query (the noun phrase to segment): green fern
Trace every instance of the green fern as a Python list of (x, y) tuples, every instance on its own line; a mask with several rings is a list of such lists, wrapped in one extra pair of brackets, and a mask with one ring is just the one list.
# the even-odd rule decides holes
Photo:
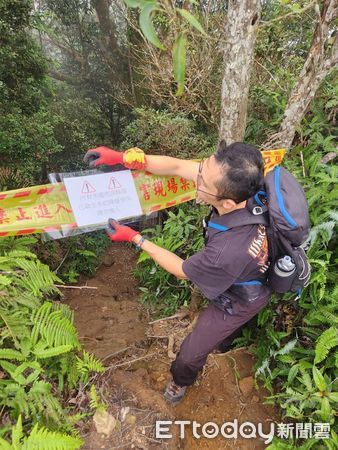
[(4, 348), (2, 349), (0, 349), (0, 360), (1, 358), (6, 359), (15, 359), (13, 360), (21, 361), (25, 359), (25, 358), (22, 353), (16, 350), (8, 348), (9, 349)]
[(37, 343), (38, 337), (40, 333), (40, 329), (42, 326), (42, 324), (46, 322), (49, 313), (50, 313), (52, 309), (52, 305), (50, 302), (46, 302), (41, 305), (41, 307), (33, 311), (32, 315), (31, 316), (31, 320), (34, 325), (33, 326), (31, 334), (31, 339), (33, 343)]
[[(27, 419), (36, 422), (47, 424), (54, 427), (69, 428), (68, 418), (59, 401), (52, 392), (52, 387), (50, 383), (40, 380), (36, 380), (29, 386), (29, 381), (32, 381), (33, 375), (30, 380), (21, 374), (16, 374), (17, 383), (10, 380), (3, 380), (0, 386), (0, 406), (10, 408), (13, 418), (17, 418), (21, 414)], [(40, 372), (36, 371), (32, 373), (37, 378)], [(5, 367), (1, 364), (6, 370), (10, 370), (8, 366)]]
[(33, 311), (31, 319), (33, 324), (31, 338), (34, 343), (38, 341), (39, 336), (51, 346), (71, 345), (73, 347), (79, 349), (80, 345), (76, 329), (73, 324), (69, 319), (64, 309), (60, 309), (53, 311), (53, 305), (49, 302), (45, 302), (39, 309)]
[(43, 293), (59, 293), (59, 291), (54, 285), (55, 282), (62, 283), (62, 281), (44, 264), (39, 261), (33, 261), (25, 259), (16, 259), (17, 266), (25, 271), (25, 273), (22, 277), (18, 278), (17, 283), (18, 287), (23, 288), (33, 293), (37, 297), (42, 298)]
[(82, 446), (83, 442), (81, 438), (70, 436), (58, 432), (50, 431), (45, 428), (41, 428), (39, 429), (37, 423), (28, 437), (24, 439), (23, 443), (22, 450), (74, 450), (78, 449)]
[(19, 345), (20, 338), (26, 336), (29, 332), (29, 316), (25, 310), (21, 309), (16, 309), (13, 311), (0, 306), (0, 341), (3, 343), (6, 339), (10, 339), (14, 344), (17, 349)]
[[(46, 294), (58, 292), (53, 283), (62, 281), (45, 265), (40, 263), (34, 254), (30, 252), (29, 246), (37, 240), (25, 237), (17, 239), (8, 238), (0, 240), (0, 367), (7, 375), (0, 380), (0, 410), (16, 421), (20, 416), (25, 417), (25, 426), (30, 427), (37, 423), (50, 428), (74, 432), (73, 426), (78, 416), (74, 415), (70, 417), (63, 408), (59, 399), (60, 394), (66, 385), (67, 389), (76, 388), (79, 382), (88, 378), (90, 373), (97, 368), (101, 371), (101, 364), (87, 354), (81, 364), (81, 374), (78, 369), (79, 362), (74, 350), (79, 350), (81, 347), (74, 324), (74, 313), (68, 306), (59, 302), (43, 301)], [(18, 445), (20, 438), (14, 436), (14, 448), (39, 448), (32, 438), (22, 439)], [(66, 441), (59, 444), (51, 442), (50, 448), (79, 448), (66, 445), (70, 438), (66, 436)], [(43, 439), (43, 449), (49, 448)], [(0, 433), (3, 438), (9, 430)], [(1, 441), (0, 445), (2, 449), (5, 441)], [(59, 390), (55, 389), (57, 381)]]
[(31, 259), (36, 260), (37, 258), (37, 256), (33, 253), (29, 251), (25, 250), (15, 249), (7, 253), (6, 252), (6, 256), (12, 259), (17, 260), (18, 258), (22, 259), (22, 258), (26, 259)]
[(57, 301), (53, 302), (53, 310), (57, 311), (58, 310), (62, 311), (63, 316), (67, 318), (73, 323), (74, 321), (74, 311), (66, 304), (59, 302), (55, 302)]
[(107, 407), (107, 405), (101, 401), (101, 400), (98, 393), (97, 392), (94, 384), (93, 383), (90, 387), (90, 407), (96, 411), (100, 411), (101, 412), (106, 411)]
[(52, 387), (50, 383), (40, 380), (34, 383), (28, 394), (28, 398), (30, 403), (29, 407), (32, 415), (36, 417), (42, 414), (44, 418), (45, 423), (49, 424), (54, 427), (62, 427), (66, 425), (68, 420), (66, 415), (59, 401), (52, 393)]
[[(8, 372), (13, 380), (21, 385), (27, 385), (31, 384), (42, 371), (40, 364), (36, 361), (23, 362), (18, 366), (8, 361), (0, 360), (0, 366)], [(22, 374), (29, 369), (33, 371), (26, 377)]]
[(6, 286), (10, 285), (13, 281), (10, 277), (4, 275), (0, 275), (0, 286)]
[(76, 362), (77, 362), (77, 357), (73, 353), (69, 354), (60, 356), (60, 361), (59, 382), (59, 389), (62, 389), (66, 378), (70, 389), (76, 386), (79, 380), (81, 375), (78, 370)]
[[(330, 221), (322, 222), (311, 229), (309, 238), (310, 244), (310, 248), (313, 246), (317, 239), (319, 234), (323, 235), (323, 231), (326, 234), (322, 237), (324, 237), (326, 242), (330, 241), (332, 237), (333, 233), (333, 231), (337, 223), (337, 220), (332, 220)], [(330, 216), (332, 217), (336, 217), (336, 212), (332, 210)]]
[[(39, 359), (41, 359), (53, 357), (58, 356), (62, 354), (67, 353), (74, 348), (73, 347), (72, 345), (66, 344), (68, 345), (62, 345), (44, 350), (40, 349), (34, 351), (35, 356)], [(1, 352), (0, 355), (1, 357)]]
[(76, 450), (82, 446), (83, 440), (77, 437), (72, 436), (49, 430), (44, 427), (39, 428), (38, 424), (35, 425), (30, 434), (25, 438), (22, 427), (22, 419), (20, 415), (16, 424), (12, 429), (12, 444), (10, 444), (5, 440), (0, 438), (0, 448), (3, 450)]
[(316, 364), (324, 360), (328, 355), (331, 349), (338, 345), (338, 329), (334, 327), (330, 327), (330, 328), (324, 331), (320, 336), (316, 342), (315, 351), (315, 358), (314, 362)]
[(101, 373), (105, 371), (104, 367), (101, 362), (97, 359), (96, 359), (94, 355), (88, 353), (88, 352), (84, 351), (83, 353), (83, 357), (82, 359), (78, 357), (77, 356), (77, 361), (76, 363), (78, 372), (80, 373), (80, 379), (83, 383), (87, 383), (89, 379), (90, 372), (97, 372)]
[[(332, 295), (332, 303), (329, 303), (322, 306), (318, 306), (318, 307), (311, 310), (309, 312), (304, 318), (304, 322), (309, 325), (315, 325), (326, 324), (332, 326), (338, 325), (338, 316), (337, 312), (338, 308), (337, 303), (333, 300), (334, 296)], [(331, 299), (328, 295), (328, 300)]]
[(18, 250), (28, 251), (30, 247), (30, 246), (34, 245), (37, 241), (37, 239), (33, 237), (23, 236), (21, 237), (8, 237), (5, 239), (0, 239), (0, 254), (4, 254), (11, 251)]

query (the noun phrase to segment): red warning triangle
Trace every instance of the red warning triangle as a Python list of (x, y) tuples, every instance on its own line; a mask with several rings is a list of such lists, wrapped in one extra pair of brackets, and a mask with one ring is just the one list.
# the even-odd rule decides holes
[(82, 188), (81, 194), (87, 194), (96, 192), (96, 190), (88, 181), (84, 181)]
[(118, 180), (114, 177), (111, 177), (110, 179), (109, 186), (109, 190), (113, 190), (119, 188), (121, 188), (122, 187)]

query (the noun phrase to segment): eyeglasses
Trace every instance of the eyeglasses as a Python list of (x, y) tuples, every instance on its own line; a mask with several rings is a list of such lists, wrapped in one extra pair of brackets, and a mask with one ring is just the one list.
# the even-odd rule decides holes
[(204, 159), (200, 161), (199, 166), (198, 173), (197, 177), (196, 190), (197, 191), (204, 193), (219, 199), (223, 199), (223, 197), (213, 194), (203, 190), (199, 189), (199, 182), (201, 175), (203, 166), (205, 159)]

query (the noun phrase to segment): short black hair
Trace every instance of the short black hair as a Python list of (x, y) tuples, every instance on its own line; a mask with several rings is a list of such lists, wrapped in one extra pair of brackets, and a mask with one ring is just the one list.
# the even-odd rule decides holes
[(221, 141), (215, 154), (214, 155), (216, 160), (222, 167), (222, 177), (215, 181), (219, 197), (231, 199), (237, 203), (241, 202), (248, 199), (258, 192), (263, 183), (264, 173), (264, 165), (261, 152), (253, 146), (242, 142), (234, 142), (227, 146), (225, 141)]

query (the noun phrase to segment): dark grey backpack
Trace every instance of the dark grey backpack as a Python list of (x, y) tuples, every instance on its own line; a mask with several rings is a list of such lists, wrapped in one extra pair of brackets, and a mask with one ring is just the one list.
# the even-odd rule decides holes
[[(294, 176), (283, 167), (277, 166), (268, 173), (264, 180), (264, 192), (256, 194), (252, 200), (247, 203), (253, 214), (268, 212), (268, 223), (267, 232), (269, 248), (270, 262), (268, 274), (268, 283), (275, 292), (282, 293), (289, 291), (294, 292), (300, 295), (301, 289), (307, 285), (310, 278), (311, 268), (303, 246), (308, 237), (310, 230), (310, 221), (307, 201), (303, 189)], [(279, 263), (285, 255), (290, 257), (295, 267), (289, 277), (279, 271)]]

